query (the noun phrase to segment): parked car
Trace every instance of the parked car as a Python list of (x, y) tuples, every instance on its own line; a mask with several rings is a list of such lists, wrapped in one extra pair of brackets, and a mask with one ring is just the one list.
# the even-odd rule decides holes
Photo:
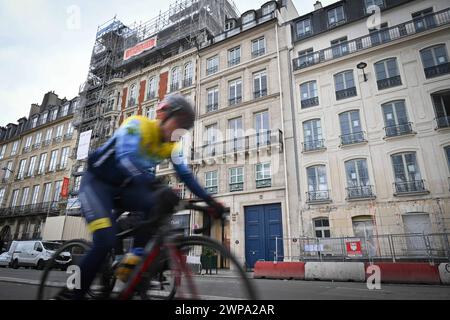
[[(22, 266), (27, 267), (34, 267), (41, 271), (45, 267), (45, 263), (51, 258), (55, 251), (59, 248), (61, 244), (56, 242), (36, 241), (19, 241), (14, 251), (13, 252), (11, 266), (16, 269)], [(59, 265), (62, 270), (65, 270), (70, 264), (72, 260), (70, 253), (65, 252), (60, 255), (59, 259), (56, 259), (56, 263)]]
[(0, 267), (9, 267), (11, 263), (12, 257), (9, 252), (5, 252), (1, 254), (0, 255)]

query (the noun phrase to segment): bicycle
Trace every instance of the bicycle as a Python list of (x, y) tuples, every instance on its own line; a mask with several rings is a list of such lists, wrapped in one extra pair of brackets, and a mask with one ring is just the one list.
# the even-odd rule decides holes
[[(203, 213), (204, 219), (203, 227), (193, 230), (194, 235), (185, 236), (182, 229), (175, 229), (171, 227), (168, 218), (163, 224), (158, 233), (148, 241), (144, 249), (144, 253), (140, 262), (133, 270), (127, 282), (117, 286), (119, 280), (115, 278), (114, 252), (110, 253), (103, 266), (101, 271), (87, 293), (92, 299), (110, 299), (127, 300), (136, 298), (147, 299), (225, 299), (224, 294), (233, 299), (246, 299), (253, 300), (257, 298), (256, 293), (243, 268), (233, 254), (219, 242), (203, 235), (198, 235), (210, 229), (211, 221), (208, 213), (209, 207), (196, 204), (200, 201), (181, 201), (178, 210), (194, 210)], [(74, 265), (78, 264), (90, 247), (89, 242), (82, 240), (72, 240), (61, 246), (48, 262), (42, 274), (37, 296), (38, 300), (50, 298), (66, 286), (68, 275), (56, 271), (57, 267), (56, 260), (61, 260), (62, 253), (69, 252)], [(188, 255), (197, 257), (206, 252), (215, 254), (217, 261), (219, 256), (221, 261), (228, 265), (229, 274), (226, 281), (215, 278), (213, 282), (209, 281), (207, 277), (193, 273), (196, 266), (188, 263)], [(144, 221), (136, 227), (116, 234), (120, 241), (150, 227), (154, 227), (154, 222)], [(217, 285), (221, 281), (227, 282), (224, 286)]]

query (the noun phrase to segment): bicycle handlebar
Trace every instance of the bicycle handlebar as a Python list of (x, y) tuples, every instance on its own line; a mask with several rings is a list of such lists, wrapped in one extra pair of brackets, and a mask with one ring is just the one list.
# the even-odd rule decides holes
[[(183, 201), (182, 204), (183, 208), (186, 209), (193, 210), (201, 212), (206, 213), (205, 220), (203, 223), (203, 227), (202, 228), (194, 229), (193, 232), (195, 234), (200, 234), (205, 232), (205, 231), (210, 229), (211, 223), (211, 217), (209, 213), (208, 212), (211, 208), (207, 206), (200, 205), (194, 204), (196, 203), (203, 202), (203, 200), (198, 200), (195, 199), (191, 200)], [(230, 213), (230, 208), (225, 208), (224, 213)], [(222, 222), (223, 224), (223, 218), (222, 220), (221, 218)]]

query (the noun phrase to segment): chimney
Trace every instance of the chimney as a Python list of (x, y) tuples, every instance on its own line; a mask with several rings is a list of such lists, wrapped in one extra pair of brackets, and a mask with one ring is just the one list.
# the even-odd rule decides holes
[(316, 1), (316, 3), (314, 5), (314, 10), (317, 10), (322, 9), (322, 3), (320, 1)]
[(29, 117), (30, 118), (34, 115), (39, 113), (40, 111), (40, 106), (37, 104), (31, 104), (30, 110)]

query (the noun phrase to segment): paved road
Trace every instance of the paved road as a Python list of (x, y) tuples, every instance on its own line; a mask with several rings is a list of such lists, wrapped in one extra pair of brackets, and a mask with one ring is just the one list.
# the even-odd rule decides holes
[[(380, 299), (387, 299), (391, 300), (400, 299), (427, 299), (450, 300), (450, 286), (412, 285), (390, 284), (382, 284), (381, 290), (368, 290), (365, 283), (314, 281), (280, 280), (253, 279), (252, 281), (260, 295), (260, 298), (270, 300), (286, 300), (347, 299), (354, 300), (369, 299), (373, 300)], [(0, 268), (0, 300), (9, 300), (14, 299), (27, 300), (34, 299), (38, 287), (32, 283), (38, 283), (41, 271), (22, 269), (17, 270)], [(214, 276), (203, 276), (201, 280), (204, 285), (208, 287), (208, 293), (213, 297), (225, 299), (235, 298), (239, 296), (239, 289), (233, 286), (234, 278), (218, 277)], [(65, 275), (61, 272), (61, 276)]]

